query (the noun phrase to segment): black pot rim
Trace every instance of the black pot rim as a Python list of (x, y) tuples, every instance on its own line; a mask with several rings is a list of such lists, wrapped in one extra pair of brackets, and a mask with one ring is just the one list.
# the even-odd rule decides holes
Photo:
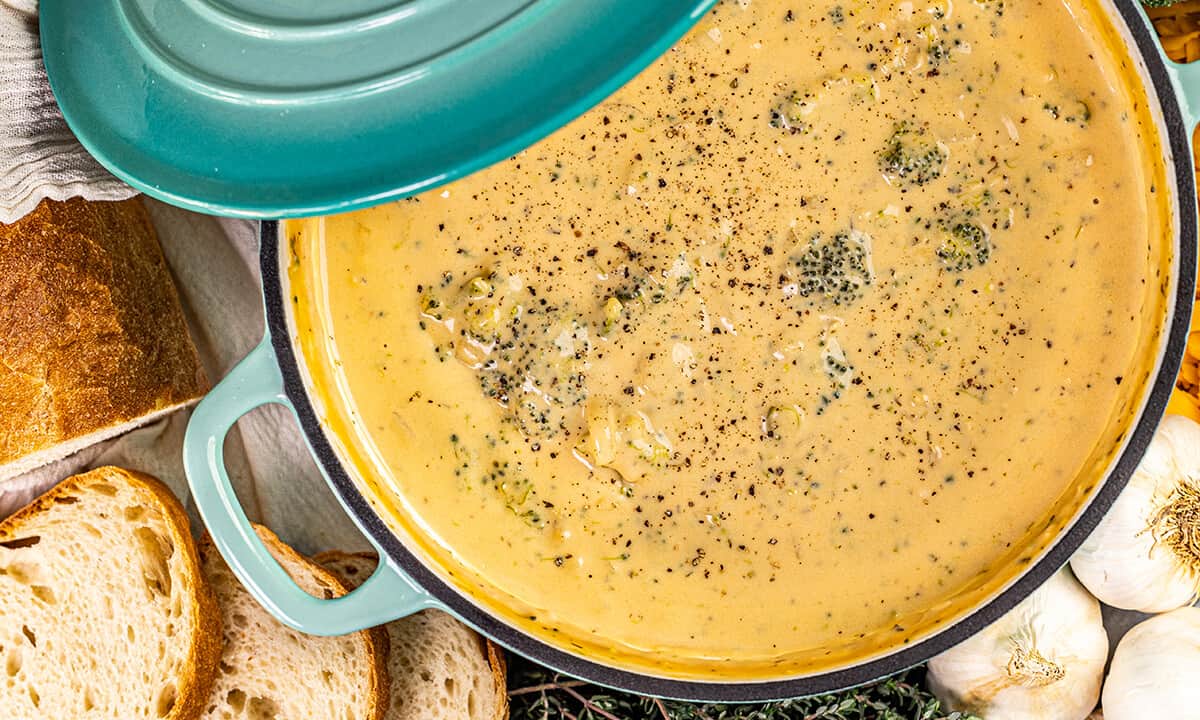
[(1105, 479), (1075, 521), (1042, 556), (1009, 587), (970, 614), (929, 637), (884, 656), (838, 670), (788, 679), (754, 682), (711, 682), (670, 679), (623, 670), (555, 648), (499, 620), (479, 607), (441, 579), (399, 541), (373, 509), (339, 461), (325, 435), (304, 386), (287, 323), (288, 310), (279, 269), (280, 225), (275, 220), (260, 223), (260, 259), (268, 330), (285, 385), (285, 392), (294, 405), (301, 427), (335, 491), (364, 532), (401, 568), (427, 591), (484, 634), (520, 655), (580, 679), (641, 694), (708, 702), (749, 702), (819, 694), (866, 683), (912, 667), (974, 635), (1020, 602), (1062, 566), (1096, 526), (1132, 475), (1152, 438), (1169, 399), (1180, 366), (1189, 331), (1191, 305), (1195, 291), (1197, 238), (1196, 195), (1187, 127), (1156, 40), (1149, 31), (1134, 0), (1112, 0), (1134, 40), (1133, 48), (1145, 63), (1151, 83), (1149, 89), (1161, 106), (1173, 163), (1179, 215), (1176, 251), (1178, 270), (1175, 304), (1159, 369), (1127, 443)]

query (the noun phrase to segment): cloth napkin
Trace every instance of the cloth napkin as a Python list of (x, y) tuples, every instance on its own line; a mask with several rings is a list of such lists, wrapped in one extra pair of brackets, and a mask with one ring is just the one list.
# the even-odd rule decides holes
[[(0, 222), (11, 222), (32, 210), (43, 198), (62, 199), (77, 195), (94, 200), (117, 200), (134, 196), (137, 192), (107, 172), (77, 143), (58, 110), (46, 78), (38, 42), (35, 0), (4, 0), (0, 5)], [(262, 337), (264, 324), (257, 258), (257, 223), (198, 215), (146, 199), (207, 375), (215, 385)], [(270, 406), (251, 412), (235, 426), (226, 440), (226, 458), (237, 492), (250, 517), (266, 524), (303, 553), (339, 548), (356, 551), (367, 545), (331, 493), (310, 456), (294, 420), (282, 407)], [(93, 467), (110, 463), (146, 472), (162, 479), (187, 503), (196, 528), (202, 527), (192, 506), (182, 465), (182, 439), (190, 411), (184, 410), (113, 440), (93, 446), (61, 461), (0, 484), (0, 518), (4, 518), (66, 476)]]
[(0, 7), (0, 222), (9, 223), (28, 213), (44, 198), (60, 200), (76, 195), (85, 195), (92, 199), (118, 200), (131, 197), (135, 191), (109, 174), (77, 143), (59, 112), (46, 78), (38, 38), (34, 2), (13, 2)]

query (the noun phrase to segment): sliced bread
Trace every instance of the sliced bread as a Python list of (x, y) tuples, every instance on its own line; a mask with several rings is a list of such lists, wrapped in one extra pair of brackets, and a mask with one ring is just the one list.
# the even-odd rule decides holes
[[(448, 614), (435, 610), (427, 610), (385, 625), (389, 643), (388, 669), (391, 680), (390, 703), (384, 720), (501, 720), (507, 717), (506, 673), (503, 655), (499, 648)], [(315, 560), (338, 575), (349, 587), (356, 587), (374, 573), (378, 557), (369, 553), (326, 552), (316, 556)]]
[(46, 200), (20, 221), (0, 227), (0, 481), (14, 477), (161, 416), (200, 397), (208, 386), (169, 270), (147, 212), (139, 198), (118, 202), (93, 202), (77, 198), (61, 202)]
[(7, 720), (61, 718), (194, 720), (207, 700), (214, 680), (221, 643), (220, 612), (202, 574), (184, 509), (166, 487), (150, 476), (106, 466), (68, 479), (0, 524), (0, 715)]
[[(199, 544), (204, 572), (216, 594), (224, 622), (225, 642), (213, 691), (202, 717), (208, 720), (381, 720), (387, 705), (388, 680), (386, 676), (385, 651), (370, 633), (361, 632), (341, 637), (315, 637), (288, 628), (269, 615), (241, 585), (207, 536)], [(316, 597), (330, 598), (345, 595), (346, 589), (333, 574), (298, 554), (266, 528), (254, 527), (276, 560), (303, 589)]]

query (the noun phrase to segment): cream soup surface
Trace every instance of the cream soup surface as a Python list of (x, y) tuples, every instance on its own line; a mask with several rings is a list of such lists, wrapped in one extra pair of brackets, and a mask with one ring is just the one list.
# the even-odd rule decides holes
[(1142, 87), (1100, 7), (1080, 0), (986, 0), (818, 3), (745, 0), (720, 4), (686, 39), (603, 104), (513, 159), (415, 198), (365, 211), (287, 224), (296, 330), (318, 408), (347, 464), (396, 531), (449, 581), (504, 618), (553, 644), (672, 677), (774, 677), (812, 671), (894, 649), (926, 635), (996, 592), (1054, 538), (1100, 480), (1146, 387), (1165, 314), (1170, 227), (1161, 150)]

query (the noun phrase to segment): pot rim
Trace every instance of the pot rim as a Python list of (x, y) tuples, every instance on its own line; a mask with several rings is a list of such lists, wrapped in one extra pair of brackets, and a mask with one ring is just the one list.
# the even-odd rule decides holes
[(567, 674), (601, 685), (641, 694), (708, 702), (755, 702), (825, 693), (870, 682), (916, 665), (976, 634), (1024, 599), (1065, 564), (1106, 513), (1138, 465), (1164, 413), (1178, 373), (1190, 329), (1190, 310), (1195, 295), (1197, 240), (1196, 189), (1191, 159), (1190, 132), (1158, 44), (1134, 0), (1111, 0), (1134, 42), (1124, 44), (1130, 56), (1144, 62), (1148, 93), (1162, 112), (1165, 146), (1172, 164), (1178, 227), (1175, 236), (1175, 290), (1159, 356), (1159, 367), (1123, 449), (1075, 519), (1028, 569), (986, 603), (916, 643), (856, 665), (799, 677), (761, 681), (709, 681), (672, 679), (620, 669), (555, 647), (500, 620), (443, 580), (393, 535), (342, 465), (327, 437), (306, 391), (287, 318), (291, 304), (285, 301), (279, 258), (282, 224), (276, 220), (260, 222), (260, 261), (268, 332), (283, 377), (285, 392), (294, 407), (301, 428), (332, 487), (361, 529), (413, 580), (470, 625), (516, 653)]

